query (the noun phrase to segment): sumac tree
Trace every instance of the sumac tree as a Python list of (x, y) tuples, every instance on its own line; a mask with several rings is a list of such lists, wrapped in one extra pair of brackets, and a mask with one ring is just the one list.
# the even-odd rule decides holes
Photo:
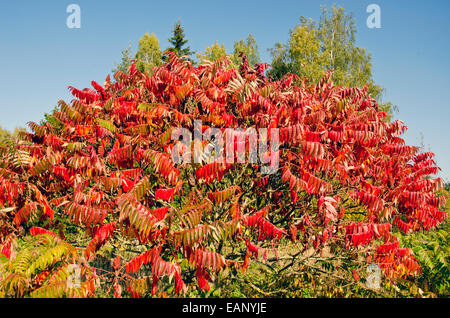
[[(189, 60), (181, 59), (169, 51), (164, 65), (152, 69), (151, 76), (140, 72), (133, 63), (127, 73), (117, 72), (113, 83), (108, 77), (102, 85), (92, 81), (92, 88), (83, 89), (69, 88), (75, 98), (69, 104), (61, 100), (52, 117), (57, 124), (29, 122), (32, 132), (22, 132), (14, 143), (0, 147), (0, 249), (1, 253), (0, 290), (6, 296), (52, 296), (87, 297), (95, 294), (140, 297), (148, 294), (157, 295), (163, 290), (178, 296), (196, 287), (207, 292), (218, 273), (245, 271), (250, 262), (276, 250), (279, 244), (290, 241), (297, 255), (307, 251), (320, 254), (326, 249), (335, 255), (351, 255), (363, 253), (367, 262), (379, 264), (385, 278), (393, 281), (421, 272), (411, 249), (402, 247), (392, 232), (394, 228), (406, 232), (434, 229), (446, 219), (445, 198), (436, 194), (444, 186), (441, 179), (425, 178), (438, 172), (432, 153), (418, 153), (416, 147), (408, 146), (400, 136), (407, 128), (401, 121), (388, 123), (366, 87), (347, 88), (334, 85), (329, 72), (318, 84), (307, 84), (291, 74), (277, 81), (269, 81), (264, 75), (265, 64), (250, 67), (245, 58), (238, 71), (230, 67), (230, 60), (226, 57), (194, 67)], [(261, 175), (258, 163), (174, 163), (171, 152), (180, 140), (172, 140), (170, 132), (179, 127), (193, 129), (195, 120), (201, 120), (205, 127), (230, 128), (278, 128), (280, 133), (280, 166), (273, 174)], [(81, 283), (75, 287), (61, 284), (71, 263), (82, 268)], [(99, 266), (99, 260), (106, 258), (109, 263), (106, 267)]]

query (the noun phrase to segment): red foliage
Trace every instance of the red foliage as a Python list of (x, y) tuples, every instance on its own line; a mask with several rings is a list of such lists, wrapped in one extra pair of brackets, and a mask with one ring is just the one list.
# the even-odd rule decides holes
[[(117, 72), (114, 84), (108, 78), (103, 86), (92, 81), (93, 89), (69, 89), (76, 99), (69, 105), (62, 101), (53, 116), (63, 128), (29, 123), (33, 132), (22, 134), (12, 154), (5, 148), (0, 148), (0, 207), (8, 209), (6, 215), (12, 225), (1, 229), (0, 241), (3, 255), (10, 256), (11, 234), (21, 227), (29, 228), (32, 235), (52, 232), (38, 227), (49, 219), (52, 227), (63, 226), (59, 216), (65, 217), (87, 230), (89, 241), (83, 252), (87, 258), (95, 258), (99, 249), (109, 240), (120, 242), (118, 235), (126, 239), (136, 239), (144, 252), (121, 265), (115, 262), (115, 271), (121, 275), (138, 275), (143, 265), (152, 266), (151, 293), (156, 294), (161, 276), (174, 277), (177, 295), (185, 286), (180, 265), (184, 258), (195, 271), (199, 288), (209, 291), (210, 276), (232, 264), (246, 270), (252, 254), (256, 259), (260, 247), (288, 238), (319, 250), (332, 241), (342, 250), (368, 248), (389, 278), (418, 274), (419, 268), (411, 250), (401, 248), (392, 233), (392, 224), (404, 232), (434, 229), (446, 219), (447, 213), (439, 209), (445, 204), (445, 198), (436, 194), (442, 187), (442, 180), (425, 178), (438, 171), (431, 153), (418, 153), (416, 147), (406, 145), (400, 136), (407, 128), (401, 121), (386, 122), (375, 100), (369, 96), (367, 87), (351, 88), (334, 86), (329, 72), (318, 84), (309, 84), (290, 74), (279, 81), (271, 81), (263, 76), (263, 64), (253, 69), (244, 61), (239, 70), (232, 69), (227, 58), (195, 67), (188, 61), (168, 53), (166, 63), (153, 69), (151, 75), (139, 72), (134, 63), (127, 73)], [(202, 120), (204, 127), (230, 128), (279, 128), (279, 144), (280, 167), (271, 176), (260, 175), (261, 163), (174, 163), (171, 153), (178, 140), (171, 140), (172, 129), (182, 126), (193, 131), (194, 120)], [(242, 242), (243, 258), (231, 261), (215, 250), (219, 242), (231, 241)], [(127, 290), (135, 297), (140, 294), (131, 284)], [(360, 223), (352, 222), (352, 213), (358, 213)], [(120, 297), (121, 289), (116, 284), (113, 291)], [(266, 158), (272, 149), (261, 155)]]

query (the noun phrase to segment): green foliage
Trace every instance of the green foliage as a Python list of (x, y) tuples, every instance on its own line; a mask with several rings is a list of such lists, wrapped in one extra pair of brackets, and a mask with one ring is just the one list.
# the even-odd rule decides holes
[(44, 113), (44, 119), (40, 121), (40, 125), (45, 125), (45, 123), (48, 123), (55, 133), (58, 134), (63, 128), (63, 124), (58, 118), (54, 116), (54, 114), (58, 109), (58, 107), (56, 105), (51, 112), (52, 113)]
[(217, 41), (212, 45), (210, 47), (206, 47), (204, 53), (198, 53), (197, 56), (201, 61), (206, 59), (215, 62), (221, 57), (225, 56), (229, 56), (232, 62), (232, 67), (236, 68), (240, 65), (241, 61), (240, 53), (245, 54), (250, 65), (253, 66), (256, 64), (260, 63), (260, 56), (258, 50), (258, 46), (252, 34), (249, 34), (245, 40), (241, 40), (234, 42), (234, 48), (232, 54), (228, 54), (224, 45), (223, 44), (219, 45)]
[(82, 266), (75, 247), (69, 244), (52, 233), (45, 233), (32, 236), (27, 236), (17, 242), (10, 259), (4, 257), (0, 258), (0, 294), (4, 297), (26, 297), (39, 298), (46, 297), (86, 297), (90, 284), (81, 283), (78, 285), (69, 285), (73, 282), (70, 279), (71, 272), (70, 265), (79, 263), (77, 266)]
[(122, 56), (121, 61), (118, 65), (117, 63), (115, 67), (112, 71), (114, 75), (118, 71), (126, 73), (131, 64), (132, 60), (132, 54), (131, 43), (130, 41), (128, 48), (127, 48), (122, 51)]
[(373, 82), (371, 68), (371, 56), (365, 49), (356, 47), (355, 40), (356, 29), (354, 20), (351, 14), (346, 14), (342, 7), (338, 8), (333, 5), (331, 14), (325, 6), (319, 23), (304, 17), (300, 17), (300, 24), (291, 29), (289, 39), (286, 44), (277, 43), (270, 51), (272, 56), (272, 68), (269, 72), (269, 76), (278, 79), (288, 73), (293, 73), (312, 82), (317, 83), (329, 70), (333, 70), (333, 80), (337, 85), (349, 87), (363, 86), (367, 84), (369, 88), (369, 93), (380, 103), (380, 109), (388, 114), (388, 120), (392, 116), (394, 109), (391, 103), (382, 103), (383, 89)]
[(260, 58), (258, 50), (258, 46), (252, 34), (249, 34), (245, 40), (241, 40), (234, 43), (234, 49), (233, 54), (231, 58), (235, 65), (239, 65), (241, 63), (241, 59), (239, 56), (240, 53), (244, 53), (246, 55), (247, 59), (251, 66), (260, 63)]
[(193, 53), (190, 49), (190, 47), (185, 47), (186, 43), (188, 42), (185, 38), (184, 31), (182, 27), (180, 22), (177, 22), (174, 27), (173, 31), (173, 36), (168, 40), (171, 45), (167, 50), (174, 52), (178, 56), (189, 56), (193, 54)]
[(0, 140), (2, 140), (7, 139), (12, 137), (12, 136), (11, 132), (0, 127)]
[(274, 78), (279, 79), (283, 77), (284, 75), (293, 73), (292, 69), (292, 65), (290, 62), (288, 51), (288, 45), (277, 42), (273, 48), (269, 50), (272, 56), (272, 68), (269, 70), (268, 75)]
[[(12, 148), (15, 141), (21, 133), (26, 132), (26, 128), (19, 127), (15, 128), (14, 132), (11, 132), (7, 130), (0, 127), (0, 148), (5, 148), (3, 147)], [(1, 167), (1, 162), (0, 165)]]
[(450, 254), (449, 242), (450, 240), (449, 227), (448, 222), (438, 230), (426, 233), (413, 233), (406, 235), (402, 235), (398, 238), (403, 246), (412, 248), (422, 268), (422, 274), (417, 280), (417, 285), (426, 293), (432, 293), (440, 297), (448, 297), (450, 294), (450, 273), (448, 266)]
[(11, 132), (0, 127), (0, 146), (1, 148), (6, 147), (11, 147), (14, 139), (13, 135)]
[(162, 54), (160, 48), (159, 41), (153, 32), (150, 36), (147, 32), (139, 41), (139, 45), (138, 50), (136, 54), (136, 64), (139, 71), (143, 72), (150, 73), (150, 71), (153, 67), (161, 65), (162, 61)]
[[(398, 234), (400, 243), (405, 247), (409, 247), (414, 251), (416, 258), (420, 264), (422, 269), (422, 273), (415, 282), (425, 293), (429, 293), (433, 296), (442, 297), (446, 297), (450, 296), (450, 272), (448, 267), (450, 260), (450, 249), (449, 245), (450, 239), (450, 225), (448, 221), (435, 230), (426, 233), (420, 232), (415, 232), (408, 234)], [(447, 201), (446, 211), (450, 210), (450, 195), (446, 191)]]
[(132, 63), (133, 59), (136, 61), (136, 66), (139, 71), (149, 73), (153, 67), (158, 66), (162, 64), (162, 53), (160, 47), (159, 40), (153, 32), (150, 36), (149, 33), (145, 33), (143, 37), (139, 39), (137, 51), (133, 58), (133, 52), (131, 48), (131, 41), (128, 47), (122, 51), (122, 58), (120, 63), (112, 70), (113, 74), (119, 71), (125, 73), (127, 72)]
[[(223, 272), (217, 277), (209, 293), (209, 297), (254, 298), (306, 298), (329, 297), (391, 297), (395, 294), (384, 286), (377, 290), (371, 289), (366, 286), (364, 279), (367, 275), (364, 270), (360, 269), (362, 279), (358, 283), (354, 279), (350, 271), (352, 259), (335, 255), (322, 255), (309, 253), (306, 257), (297, 253), (291, 254), (296, 248), (293, 243), (285, 242), (284, 246), (276, 253), (268, 247), (266, 258), (261, 257), (256, 261), (251, 262), (245, 273), (231, 269)], [(201, 297), (205, 295), (191, 294), (190, 297)]]
[(202, 61), (203, 60), (209, 60), (214, 62), (217, 61), (220, 57), (228, 55), (225, 48), (224, 44), (220, 45), (216, 41), (214, 44), (209, 47), (206, 47), (204, 53), (199, 53), (197, 54), (197, 58)]

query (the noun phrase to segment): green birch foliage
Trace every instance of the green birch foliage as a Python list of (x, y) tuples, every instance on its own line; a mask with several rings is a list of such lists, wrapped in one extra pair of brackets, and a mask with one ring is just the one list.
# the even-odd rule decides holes
[(136, 65), (139, 71), (149, 73), (152, 68), (156, 66), (160, 66), (162, 63), (162, 53), (160, 47), (159, 40), (153, 32), (150, 36), (148, 33), (145, 33), (144, 37), (140, 38), (138, 48), (136, 55)]
[(251, 33), (245, 40), (241, 40), (234, 43), (234, 47), (233, 54), (231, 59), (235, 65), (239, 65), (241, 63), (241, 59), (239, 56), (240, 53), (244, 53), (246, 55), (247, 59), (251, 66), (260, 63), (260, 56), (258, 50), (258, 46), (255, 39)]
[(217, 41), (212, 45), (208, 47), (206, 47), (204, 52), (200, 53), (197, 54), (197, 57), (200, 61), (205, 60), (209, 60), (214, 62), (218, 60), (220, 57), (228, 55), (225, 48), (224, 44), (219, 45)]
[(333, 6), (331, 11), (324, 6), (319, 23), (304, 17), (300, 17), (300, 24), (296, 25), (290, 32), (288, 43), (278, 43), (270, 50), (272, 57), (272, 68), (269, 72), (269, 76), (278, 79), (288, 73), (295, 73), (301, 78), (317, 83), (329, 70), (333, 69), (333, 81), (338, 85), (352, 87), (368, 85), (370, 94), (378, 101), (382, 110), (386, 112), (390, 120), (394, 109), (391, 103), (382, 103), (383, 88), (373, 82), (372, 73), (371, 55), (364, 49), (356, 46), (356, 32), (355, 21), (351, 14), (346, 14), (342, 7)]

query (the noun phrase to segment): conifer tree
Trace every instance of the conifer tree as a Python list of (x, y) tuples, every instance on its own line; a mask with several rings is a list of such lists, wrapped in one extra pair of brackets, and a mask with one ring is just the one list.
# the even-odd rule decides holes
[(128, 69), (131, 64), (133, 59), (132, 54), (131, 43), (130, 41), (127, 49), (122, 50), (122, 56), (121, 61), (118, 65), (117, 63), (115, 67), (112, 71), (113, 75), (114, 74), (118, 71), (124, 72), (124, 73), (128, 71)]
[(171, 45), (167, 50), (174, 52), (178, 56), (189, 56), (193, 54), (193, 53), (194, 52), (190, 51), (190, 47), (185, 47), (186, 43), (188, 42), (185, 38), (184, 31), (182, 27), (180, 22), (176, 22), (173, 32), (173, 36), (168, 40)]

